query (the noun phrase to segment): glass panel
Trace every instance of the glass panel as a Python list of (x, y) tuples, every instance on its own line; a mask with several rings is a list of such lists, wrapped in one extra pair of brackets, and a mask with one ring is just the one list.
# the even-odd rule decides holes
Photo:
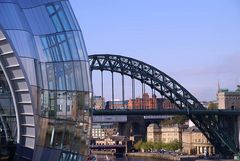
[[(45, 142), (45, 146), (50, 147), (52, 147), (54, 134), (55, 131), (53, 123), (49, 122), (48, 121), (46, 130), (45, 141), (43, 137), (43, 139)], [(40, 132), (45, 133), (43, 131)]]
[(83, 83), (84, 91), (89, 91), (89, 87), (88, 80), (89, 79), (87, 74), (87, 70), (90, 70), (86, 68), (86, 62), (85, 61), (81, 61), (81, 67), (83, 79)]
[(68, 32), (67, 34), (68, 44), (69, 44), (73, 59), (74, 60), (79, 60), (78, 50), (74, 39), (73, 32)]
[(82, 92), (78, 92), (76, 96), (77, 106), (76, 110), (79, 121), (84, 122), (83, 118), (84, 114), (84, 108), (85, 102), (84, 93)]
[(59, 45), (64, 62), (65, 61), (72, 60), (71, 55), (71, 51), (70, 53), (69, 48), (67, 42), (68, 41), (64, 41), (63, 43), (62, 41), (60, 45), (59, 43)]
[(54, 5), (55, 9), (58, 10), (61, 8), (61, 4), (59, 2), (55, 2)]
[(41, 70), (41, 66), (40, 62), (35, 60), (34, 63), (35, 63), (35, 67), (37, 72), (36, 77), (37, 75), (37, 84), (42, 90), (43, 88), (43, 83)]
[(66, 18), (66, 16), (62, 10), (61, 9), (58, 13), (60, 20), (61, 21), (64, 28), (64, 30), (70, 30), (71, 29), (68, 21)]
[(55, 28), (58, 32), (63, 31), (63, 28), (59, 19), (58, 20), (58, 16), (55, 14), (56, 15), (52, 15), (51, 18), (55, 27)]
[(67, 95), (67, 119), (72, 120), (74, 120), (74, 115), (76, 117), (75, 111), (73, 107), (73, 92), (68, 92)]
[(78, 143), (80, 143), (82, 131), (80, 126), (81, 125), (77, 124), (75, 129), (75, 133), (73, 142), (77, 143), (78, 144), (73, 144), (72, 149), (73, 152), (78, 152), (80, 148), (80, 144)]
[(55, 70), (55, 76), (57, 88), (59, 90), (65, 90), (65, 77), (64, 72), (63, 63), (56, 63), (54, 64)]
[(67, 153), (63, 152), (62, 151), (61, 156), (59, 161), (66, 161), (67, 159), (67, 155), (68, 157)]
[(89, 61), (88, 60), (87, 52), (84, 40), (81, 32), (78, 32), (79, 37), (81, 44), (83, 52), (83, 60)]
[(42, 77), (43, 85), (43, 89), (48, 89), (48, 81), (46, 69), (46, 64), (45, 63), (41, 63), (41, 67)]
[(64, 125), (63, 127), (64, 124), (64, 121), (60, 120), (56, 120), (54, 128), (54, 134), (51, 134), (54, 136), (52, 144), (52, 146), (58, 149), (62, 149), (63, 145), (63, 141), (64, 133), (66, 129)]
[(63, 143), (63, 150), (70, 150), (72, 145), (73, 144), (75, 144), (75, 142), (73, 142), (74, 136), (74, 122), (70, 123), (72, 122), (66, 122), (66, 126), (64, 138)]
[(62, 3), (62, 5), (64, 12), (65, 13), (70, 25), (71, 25), (71, 29), (73, 30), (77, 30), (76, 26), (74, 25), (76, 25), (74, 21), (73, 20), (73, 16), (71, 14), (67, 5), (67, 1), (66, 3)]
[(66, 1), (67, 7), (68, 5), (68, 10), (70, 11), (72, 19), (73, 19), (75, 26), (76, 24), (77, 30), (80, 30), (80, 28), (75, 16), (70, 5), (69, 1)]
[(89, 88), (88, 91), (92, 91), (92, 83), (90, 77), (90, 69), (89, 64), (90, 63), (86, 62), (86, 67), (87, 71), (86, 69), (87, 73), (88, 83)]
[(56, 100), (57, 102), (56, 93), (57, 92), (51, 91), (49, 93), (49, 109), (48, 114), (49, 118), (55, 118), (57, 113), (57, 109), (56, 106), (57, 108), (57, 104)]
[(82, 71), (81, 67), (80, 62), (74, 62), (75, 79), (76, 85), (76, 90), (84, 91), (83, 90), (83, 80), (81, 79), (83, 79), (82, 75)]
[(51, 5), (49, 6), (47, 6), (47, 10), (49, 14), (50, 15), (54, 13), (55, 11), (54, 7)]
[(41, 110), (39, 112), (40, 115), (44, 117), (47, 117), (48, 116), (49, 104), (49, 94), (47, 90), (45, 90), (41, 92)]
[(45, 36), (41, 36), (40, 38), (44, 49), (48, 48), (49, 47), (47, 41), (46, 37)]
[(55, 82), (55, 77), (53, 65), (52, 63), (47, 63), (46, 66), (47, 71), (45, 72), (47, 72), (48, 82), (49, 89), (56, 89)]
[(79, 56), (80, 60), (85, 60), (85, 59), (82, 46), (79, 36), (78, 32), (74, 32), (73, 31), (75, 40), (77, 48), (77, 49)]
[(50, 36), (53, 37), (49, 40), (51, 40), (51, 48), (50, 49), (53, 60), (54, 61), (62, 61), (62, 58), (60, 50), (58, 47), (58, 43), (56, 37), (54, 36)]
[(43, 45), (43, 50), (46, 56), (47, 60), (48, 61), (52, 61), (52, 57), (50, 52), (49, 47), (50, 46), (48, 41), (47, 38), (48, 37), (43, 36), (39, 39), (41, 39), (42, 47)]
[(64, 33), (61, 33), (57, 35), (57, 40), (59, 43), (65, 41), (66, 41), (66, 37)]
[(67, 101), (66, 96), (66, 92), (57, 92), (57, 118), (66, 119), (67, 114), (66, 103), (66, 99)]
[(74, 76), (73, 66), (72, 62), (65, 62), (64, 65), (65, 74), (66, 84), (67, 90), (75, 90), (75, 83), (74, 79), (75, 81)]

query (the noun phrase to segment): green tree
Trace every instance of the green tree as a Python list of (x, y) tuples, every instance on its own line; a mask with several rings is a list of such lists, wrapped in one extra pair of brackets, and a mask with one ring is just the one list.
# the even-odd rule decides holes
[(217, 103), (210, 102), (208, 105), (208, 109), (212, 109), (210, 110), (214, 109), (218, 109), (218, 107)]
[(182, 142), (178, 141), (179, 140), (175, 140), (173, 141), (169, 142), (171, 143), (167, 143), (166, 142), (165, 147), (164, 149), (174, 151), (180, 149), (182, 149)]
[(138, 150), (140, 150), (142, 146), (143, 143), (142, 140), (139, 140), (135, 145), (134, 143), (134, 148)]
[(145, 150), (146, 151), (154, 149), (154, 143), (152, 142), (143, 142), (141, 146), (141, 148)]
[(155, 150), (159, 150), (163, 148), (163, 143), (161, 142), (155, 142), (153, 146), (154, 151)]
[(175, 116), (171, 118), (166, 119), (161, 122), (161, 125), (165, 126), (170, 125), (180, 124), (184, 124), (188, 119), (188, 117), (187, 116), (183, 116), (177, 115), (179, 116)]

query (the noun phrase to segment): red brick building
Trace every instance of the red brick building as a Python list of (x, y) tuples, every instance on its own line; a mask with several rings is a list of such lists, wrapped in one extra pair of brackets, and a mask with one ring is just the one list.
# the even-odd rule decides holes
[(170, 100), (166, 99), (163, 101), (163, 107), (162, 105), (163, 109), (177, 109), (176, 105), (170, 102)]
[(150, 98), (148, 93), (144, 93), (142, 97), (142, 98), (137, 97), (136, 99), (129, 99), (128, 104), (128, 109), (131, 109), (129, 110), (134, 109), (156, 109), (157, 105), (157, 100), (156, 95), (153, 95), (152, 98)]

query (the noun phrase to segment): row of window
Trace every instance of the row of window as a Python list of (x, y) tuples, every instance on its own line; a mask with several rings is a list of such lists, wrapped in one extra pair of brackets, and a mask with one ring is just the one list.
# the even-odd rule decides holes
[(37, 142), (37, 145), (51, 148), (64, 150), (82, 154), (83, 155), (87, 155), (88, 153), (88, 148), (90, 137), (90, 128), (88, 123), (84, 123), (80, 121), (74, 122), (63, 120), (53, 120), (45, 118), (40, 118), (38, 123), (41, 124), (37, 127), (39, 127), (38, 132), (39, 138)]
[(89, 76), (89, 67), (87, 62), (83, 61), (77, 61), (73, 62), (68, 62), (48, 63), (41, 63), (42, 81), (42, 87), (43, 89), (56, 90), (62, 90), (87, 91), (91, 91), (91, 84)]
[(36, 35), (41, 35), (45, 34), (54, 33), (61, 31), (77, 30), (80, 31), (80, 28), (78, 24), (68, 1), (50, 3), (46, 5), (42, 4), (41, 0), (41, 4), (36, 6), (36, 7), (27, 8), (23, 9), (24, 13), (25, 14), (29, 24), (35, 36)]
[(80, 32), (76, 31), (69, 31), (67, 32), (63, 32), (55, 34), (52, 34), (40, 36), (41, 45), (44, 47), (40, 50), (44, 50), (44, 54), (41, 57), (41, 61), (46, 62), (66, 61), (75, 60), (84, 60), (88, 61), (88, 57), (86, 55), (86, 51), (83, 40), (81, 37)]
[(41, 107), (38, 112), (39, 112), (39, 115), (43, 117), (54, 118), (64, 119), (81, 121), (82, 122), (89, 122), (90, 116), (89, 112), (90, 100), (89, 93), (87, 92), (76, 92), (56, 91), (51, 91), (45, 90), (41, 92)]
[(70, 30), (75, 30), (80, 28), (78, 27), (76, 22), (75, 24), (74, 22), (74, 17), (71, 12), (71, 10), (67, 5), (69, 4), (67, 3), (56, 2), (54, 3), (49, 4), (46, 6), (47, 10), (47, 11), (55, 27), (57, 32), (65, 31)]

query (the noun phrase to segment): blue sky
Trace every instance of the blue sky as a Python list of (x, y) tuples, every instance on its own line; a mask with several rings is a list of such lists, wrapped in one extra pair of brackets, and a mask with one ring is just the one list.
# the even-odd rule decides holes
[[(214, 100), (216, 97), (217, 85), (218, 79), (222, 88), (227, 88), (234, 90), (237, 84), (240, 84), (240, 0), (139, 0), (70, 0), (72, 6), (82, 30), (87, 48), (89, 54), (102, 53), (118, 54), (136, 58), (154, 66), (166, 73), (181, 84), (200, 100)], [(96, 92), (100, 89), (95, 88)]]

